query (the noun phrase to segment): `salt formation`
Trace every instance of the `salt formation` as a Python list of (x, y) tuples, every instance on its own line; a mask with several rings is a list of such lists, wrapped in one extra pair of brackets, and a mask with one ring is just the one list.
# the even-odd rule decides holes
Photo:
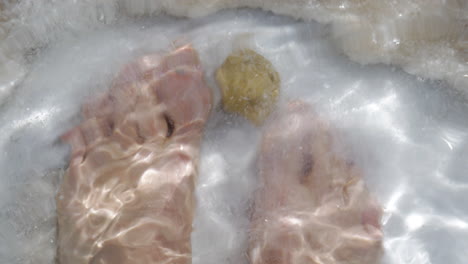
[(240, 114), (256, 124), (261, 124), (268, 116), (275, 107), (279, 95), (280, 83), (280, 78), (278, 73), (267, 59), (254, 51), (249, 49), (244, 49), (235, 52), (227, 57), (216, 73), (217, 84), (221, 87), (223, 107), (226, 111)]
[[(230, 10), (193, 20), (166, 16), (163, 12), (193, 17), (206, 15), (228, 5), (228, 1), (188, 1), (110, 0), (94, 1), (8, 0), (0, 2), (0, 105), (0, 169), (0, 262), (20, 264), (53, 264), (56, 251), (55, 230), (55, 177), (49, 177), (49, 169), (66, 168), (69, 149), (58, 141), (58, 136), (78, 123), (78, 106), (88, 97), (108, 88), (113, 75), (125, 62), (141, 55), (169, 47), (172, 41), (182, 36), (193, 42), (202, 60), (209, 85), (215, 88), (214, 71), (232, 51), (231, 41), (241, 34), (253, 36), (253, 48), (270, 60), (281, 75), (283, 84), (280, 97), (297, 98), (310, 102), (345, 133), (354, 159), (363, 170), (369, 187), (386, 209), (382, 220), (385, 236), (385, 254), (383, 263), (464, 264), (468, 239), (466, 207), (467, 192), (468, 122), (466, 101), (453, 87), (466, 91), (466, 9), (466, 1), (382, 1), (238, 1), (231, 1), (231, 7), (245, 4), (298, 18), (302, 21), (259, 10)], [(207, 128), (207, 138), (202, 149), (199, 185), (197, 191), (198, 205), (192, 242), (193, 264), (248, 263), (244, 255), (249, 220), (246, 214), (255, 177), (248, 169), (255, 158), (258, 131), (250, 125), (217, 112)], [(340, 51), (362, 63), (391, 63), (421, 77), (417, 78), (402, 72), (399, 68), (382, 65), (362, 66), (341, 55)], [(449, 82), (433, 82), (424, 78), (440, 78)]]
[(426, 78), (447, 80), (450, 84), (466, 93), (468, 89), (468, 36), (466, 32), (468, 17), (468, 2), (461, 0), (398, 0), (394, 1), (332, 0), (325, 1), (311, 0), (153, 0), (59, 1), (35, 0), (24, 0), (17, 3), (13, 1), (4, 3), (0, 20), (4, 20), (0, 29), (0, 60), (4, 66), (0, 70), (1, 91), (0, 99), (10, 93), (13, 83), (19, 82), (27, 70), (25, 55), (51, 42), (65, 32), (95, 29), (105, 24), (117, 23), (130, 17), (136, 17), (166, 13), (177, 16), (196, 17), (213, 13), (221, 9), (243, 7), (259, 8), (279, 14), (291, 16), (299, 19), (312, 20), (331, 25), (331, 33), (337, 46), (352, 59), (364, 64), (381, 63), (399, 65), (406, 71)]

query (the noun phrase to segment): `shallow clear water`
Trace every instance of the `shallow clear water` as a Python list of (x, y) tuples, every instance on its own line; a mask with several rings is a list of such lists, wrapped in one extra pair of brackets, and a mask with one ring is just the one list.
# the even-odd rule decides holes
[[(106, 90), (114, 74), (128, 60), (146, 52), (169, 49), (179, 43), (192, 43), (199, 52), (209, 83), (219, 97), (212, 73), (234, 48), (251, 47), (270, 60), (279, 72), (282, 80), (281, 101), (298, 98), (313, 103), (320, 114), (330, 119), (345, 143), (345, 149), (364, 170), (367, 183), (384, 207), (385, 255), (383, 263), (464, 263), (468, 241), (468, 180), (465, 176), (468, 166), (468, 106), (463, 96), (443, 82), (428, 81), (408, 74), (397, 68), (382, 65), (364, 66), (351, 61), (339, 52), (330, 27), (311, 22), (303, 22), (258, 11), (241, 10), (223, 12), (192, 20), (169, 17), (143, 18), (67, 35), (37, 52), (23, 82), (8, 97), (0, 110), (0, 169), (0, 263), (53, 263), (55, 251), (55, 213), (54, 196), (61, 170), (67, 165), (68, 148), (57, 139), (61, 134), (79, 122), (79, 109), (82, 102), (100, 91)], [(241, 118), (224, 114), (218, 107), (211, 117), (202, 149), (201, 167), (197, 189), (198, 204), (192, 239), (194, 263), (248, 263), (245, 257), (247, 217), (251, 195), (257, 181), (253, 170), (259, 131)]]

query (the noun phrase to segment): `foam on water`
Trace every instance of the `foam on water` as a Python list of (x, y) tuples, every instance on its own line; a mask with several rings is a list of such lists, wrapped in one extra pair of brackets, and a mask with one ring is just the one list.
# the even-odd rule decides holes
[[(395, 55), (387, 54), (388, 49), (374, 50), (361, 43), (345, 44), (353, 39), (345, 34), (357, 29), (352, 24), (324, 26), (314, 22), (303, 22), (257, 10), (226, 11), (191, 20), (162, 16), (144, 16), (132, 19), (123, 14), (137, 16), (162, 10), (181, 15), (198, 16), (231, 5), (228, 1), (212, 1), (208, 7), (187, 4), (176, 7), (171, 4), (152, 5), (145, 1), (117, 2), (108, 0), (97, 3), (89, 1), (62, 1), (58, 3), (46, 1), (24, 1), (12, 8), (10, 28), (2, 47), (11, 51), (4, 58), (18, 66), (6, 79), (17, 82), (0, 91), (4, 97), (0, 115), (0, 239), (0, 263), (53, 263), (55, 252), (55, 210), (54, 197), (61, 170), (66, 166), (68, 147), (59, 142), (58, 136), (79, 122), (79, 107), (86, 99), (108, 88), (110, 80), (124, 63), (141, 54), (157, 50), (169, 50), (174, 43), (191, 42), (199, 52), (209, 84), (217, 91), (215, 106), (220, 102), (213, 76), (214, 71), (234, 48), (251, 47), (270, 60), (280, 73), (282, 81), (281, 101), (297, 98), (313, 103), (317, 111), (331, 120), (355, 161), (364, 170), (367, 183), (385, 207), (384, 227), (386, 255), (383, 263), (461, 264), (465, 262), (468, 243), (468, 215), (465, 210), (468, 199), (468, 182), (465, 176), (468, 153), (468, 107), (461, 94), (444, 82), (426, 81), (389, 66), (364, 66), (350, 60), (339, 52), (347, 47), (363, 48), (350, 53), (366, 62), (394, 62)], [(245, 254), (249, 206), (257, 181), (254, 168), (259, 131), (243, 119), (223, 113), (218, 105), (208, 124), (204, 143), (197, 189), (198, 204), (192, 239), (194, 263), (248, 263)], [(300, 9), (293, 6), (307, 1), (290, 2), (290, 7), (271, 0), (268, 5), (276, 12), (291, 12), (297, 17), (315, 18), (327, 22), (332, 21), (321, 10), (328, 10), (337, 17), (361, 19), (360, 14), (370, 13), (350, 5), (369, 1), (342, 2), (330, 1), (321, 6), (309, 4)], [(436, 58), (463, 67), (453, 41), (445, 47), (455, 53), (446, 56), (436, 47)], [(417, 61), (421, 54), (408, 52), (408, 63), (417, 69), (432, 59)], [(433, 70), (428, 67), (418, 73), (433, 77)], [(412, 1), (414, 7), (422, 2)], [(447, 68), (446, 72), (459, 73)], [(451, 39), (462, 38), (456, 34)], [(352, 12), (347, 15), (339, 10)]]

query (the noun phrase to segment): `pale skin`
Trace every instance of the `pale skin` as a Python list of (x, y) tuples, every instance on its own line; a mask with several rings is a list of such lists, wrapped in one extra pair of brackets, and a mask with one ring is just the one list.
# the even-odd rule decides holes
[[(58, 228), (58, 261), (62, 264), (97, 263), (102, 264), (159, 263), (182, 264), (191, 263), (191, 236), (194, 211), (194, 191), (196, 183), (200, 144), (203, 136), (203, 129), (212, 107), (212, 92), (205, 82), (197, 54), (191, 46), (183, 46), (166, 55), (151, 54), (126, 65), (116, 77), (109, 91), (83, 107), (83, 122), (62, 137), (72, 148), (70, 163), (57, 196)], [(315, 115), (310, 106), (301, 102), (292, 102), (285, 108), (280, 108), (265, 124), (258, 162), (259, 176), (262, 186), (256, 193), (248, 251), (251, 264), (376, 264), (381, 253), (380, 207), (367, 191), (358, 168), (332, 151), (333, 141), (329, 124)]]
[(265, 126), (258, 161), (258, 172), (262, 186), (256, 194), (249, 245), (249, 255), (251, 264), (378, 264), (382, 251), (381, 245), (382, 235), (380, 223), (381, 209), (369, 193), (364, 183), (359, 169), (341, 155), (333, 148), (335, 143), (330, 125), (314, 113), (310, 105), (299, 101), (290, 103), (272, 116)]
[(94, 263), (106, 264), (131, 263), (191, 263), (190, 237), (194, 210), (194, 189), (197, 172), (199, 149), (204, 126), (211, 108), (211, 91), (205, 83), (196, 52), (189, 45), (178, 49), (166, 56), (155, 54), (144, 57), (125, 67), (116, 78), (110, 91), (83, 108), (84, 121), (62, 137), (72, 146), (70, 164), (57, 195), (58, 229), (58, 261), (63, 264)]

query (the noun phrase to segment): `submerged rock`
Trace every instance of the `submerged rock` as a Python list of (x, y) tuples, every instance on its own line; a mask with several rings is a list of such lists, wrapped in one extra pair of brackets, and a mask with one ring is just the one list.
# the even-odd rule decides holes
[(256, 124), (261, 124), (272, 111), (278, 99), (280, 83), (280, 78), (278, 73), (273, 66), (270, 61), (254, 51), (249, 49), (244, 49), (235, 52), (228, 56), (220, 68), (216, 71), (216, 79), (221, 89), (223, 106), (224, 110), (228, 112), (238, 113)]

